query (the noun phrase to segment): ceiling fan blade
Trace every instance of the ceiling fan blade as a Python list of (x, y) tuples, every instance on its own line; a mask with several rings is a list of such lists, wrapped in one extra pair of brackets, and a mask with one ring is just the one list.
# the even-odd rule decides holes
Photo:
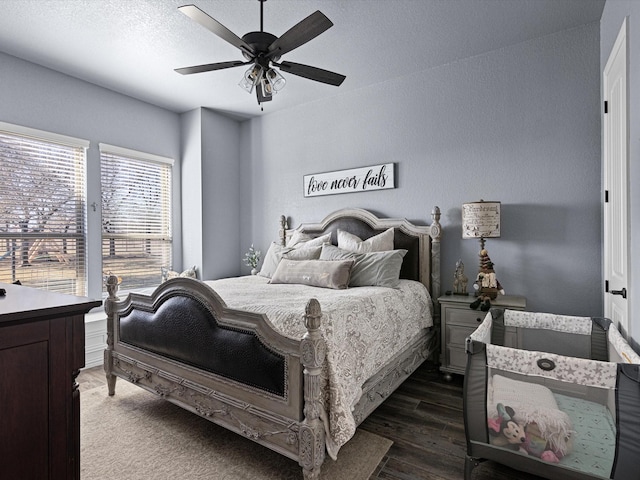
[(268, 57), (273, 58), (278, 57), (308, 42), (330, 28), (333, 24), (326, 16), (318, 10), (298, 23), (273, 42), (269, 47)]
[(205, 72), (218, 70), (235, 67), (239, 66), (246, 65), (253, 62), (231, 61), (223, 62), (208, 64), (186, 67), (175, 69), (176, 72), (185, 75)]
[(224, 40), (250, 55), (253, 56), (255, 52), (252, 47), (222, 24), (194, 5), (185, 5), (178, 8), (181, 12)]
[(346, 76), (319, 68), (297, 63), (285, 61), (279, 64), (273, 63), (274, 65), (278, 67), (283, 71), (312, 80), (336, 86), (340, 86), (346, 78)]

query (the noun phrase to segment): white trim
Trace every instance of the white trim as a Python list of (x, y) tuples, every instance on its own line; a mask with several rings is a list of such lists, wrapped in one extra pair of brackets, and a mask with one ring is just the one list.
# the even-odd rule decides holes
[(44, 140), (73, 147), (88, 149), (90, 144), (90, 141), (60, 134), (45, 131), (3, 122), (0, 121), (0, 131), (16, 135), (20, 135), (40, 140)]
[(103, 365), (104, 351), (107, 345), (107, 321), (106, 312), (101, 307), (93, 310), (85, 315), (85, 368), (89, 368)]
[(99, 149), (101, 153), (106, 153), (131, 158), (165, 164), (174, 165), (174, 159), (171, 158), (135, 150), (102, 143), (99, 143)]

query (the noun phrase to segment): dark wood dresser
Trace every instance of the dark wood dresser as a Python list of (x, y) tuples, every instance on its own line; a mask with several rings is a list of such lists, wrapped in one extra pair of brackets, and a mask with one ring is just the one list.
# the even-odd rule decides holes
[(79, 371), (84, 365), (84, 314), (102, 303), (85, 298), (60, 294), (27, 287), (0, 283), (0, 288), (7, 290), (0, 300), (0, 478), (27, 480), (80, 480), (80, 394), (76, 381)]

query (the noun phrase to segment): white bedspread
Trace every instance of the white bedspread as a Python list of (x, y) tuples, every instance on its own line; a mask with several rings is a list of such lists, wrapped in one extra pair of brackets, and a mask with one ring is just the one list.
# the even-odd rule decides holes
[(398, 289), (378, 287), (359, 287), (341, 290), (286, 284), (269, 284), (268, 279), (258, 276), (245, 276), (205, 282), (217, 292), (229, 307), (266, 314), (273, 325), (281, 334), (300, 340), (306, 331), (302, 319), (308, 299), (315, 298), (319, 301), (323, 313), (321, 330), (327, 344), (327, 359), (323, 368), (324, 401), (327, 412), (327, 450), (334, 459), (338, 449), (354, 435), (356, 426), (351, 409), (359, 400), (363, 383), (400, 351), (425, 328), (433, 325), (431, 299), (425, 287), (419, 282), (402, 280)]

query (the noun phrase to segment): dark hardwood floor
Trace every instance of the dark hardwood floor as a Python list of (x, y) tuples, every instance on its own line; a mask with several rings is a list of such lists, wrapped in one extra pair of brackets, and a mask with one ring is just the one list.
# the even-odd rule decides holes
[[(455, 376), (451, 382), (446, 382), (434, 363), (426, 362), (406, 381), (375, 411), (363, 423), (360, 428), (387, 438), (394, 442), (387, 453), (370, 479), (401, 480), (462, 480), (466, 445), (463, 422), (462, 376)], [(490, 461), (486, 461), (474, 469), (472, 480), (543, 480), (539, 477), (517, 471)], [(101, 366), (82, 370), (78, 378), (81, 392), (107, 383)]]

